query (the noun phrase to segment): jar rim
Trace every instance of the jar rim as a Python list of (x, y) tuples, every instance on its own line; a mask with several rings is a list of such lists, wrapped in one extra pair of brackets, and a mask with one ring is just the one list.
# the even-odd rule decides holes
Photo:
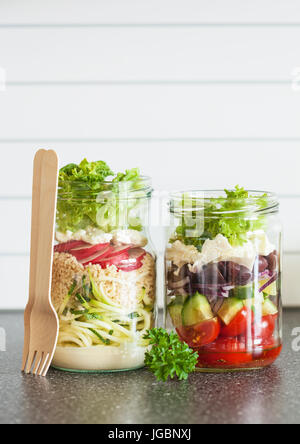
[[(66, 199), (75, 198), (76, 200), (79, 198), (89, 200), (92, 196), (92, 199), (99, 195), (105, 198), (110, 199), (112, 191), (116, 195), (119, 200), (124, 199), (124, 200), (150, 198), (152, 195), (153, 190), (151, 177), (147, 176), (141, 176), (137, 179), (120, 182), (117, 182), (105, 180), (104, 181), (91, 183), (79, 180), (73, 181), (64, 181), (65, 187), (58, 185), (58, 199)], [(133, 188), (132, 185), (138, 183), (140, 186)], [(73, 195), (76, 194), (76, 197)]]
[[(249, 198), (228, 198), (226, 192), (220, 189), (202, 190), (189, 189), (191, 190), (172, 191), (170, 194), (169, 208), (171, 213), (179, 213), (195, 211), (198, 212), (208, 211), (209, 214), (236, 214), (248, 212), (253, 213), (266, 213), (278, 211), (279, 206), (279, 202), (277, 194), (269, 191), (253, 190), (246, 190), (249, 194)], [(243, 204), (237, 209), (233, 207), (231, 210), (230, 208), (225, 211), (217, 207), (218, 202), (223, 198), (228, 202), (237, 203), (240, 199)], [(212, 209), (208, 208), (209, 204), (216, 206)], [(231, 189), (227, 191), (234, 192), (235, 190)]]

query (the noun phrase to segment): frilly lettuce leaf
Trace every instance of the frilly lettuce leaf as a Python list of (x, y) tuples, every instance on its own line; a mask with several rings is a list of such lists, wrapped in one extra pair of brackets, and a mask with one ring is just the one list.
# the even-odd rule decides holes
[[(104, 161), (89, 162), (85, 158), (79, 165), (75, 164), (68, 164), (60, 170), (59, 177), (59, 185), (56, 222), (57, 224), (57, 230), (64, 233), (69, 230), (73, 232), (90, 227), (98, 228), (108, 232), (119, 227), (120, 219), (130, 225), (131, 218), (130, 215), (131, 210), (139, 204), (135, 200), (129, 199), (120, 205), (119, 194), (119, 184), (123, 183), (127, 185), (127, 189), (137, 189), (140, 181), (140, 173), (138, 169), (126, 170), (126, 173), (119, 173), (114, 177), (114, 173)], [(134, 217), (134, 226), (128, 226), (138, 230), (142, 228), (139, 220)], [(112, 178), (107, 182), (107, 178)], [(99, 195), (104, 197), (99, 199)]]
[[(188, 236), (187, 232), (196, 229), (196, 225), (186, 223), (187, 219), (182, 216), (181, 224), (177, 227), (175, 235), (170, 241), (180, 240), (187, 245), (193, 245), (201, 252), (204, 242), (208, 239), (214, 239), (219, 233), (226, 237), (232, 246), (239, 246), (244, 244), (247, 240), (247, 233), (265, 228), (266, 219), (264, 215), (256, 215), (246, 208), (252, 198), (255, 202), (257, 210), (263, 209), (267, 207), (267, 194), (260, 197), (250, 195), (243, 187), (236, 186), (234, 191), (225, 190), (226, 197), (221, 197), (204, 203), (204, 211), (200, 212), (195, 211), (193, 220), (198, 217), (203, 217), (203, 229), (198, 233), (192, 236)], [(199, 204), (191, 199), (189, 203), (191, 208)], [(226, 215), (227, 211), (231, 215)]]

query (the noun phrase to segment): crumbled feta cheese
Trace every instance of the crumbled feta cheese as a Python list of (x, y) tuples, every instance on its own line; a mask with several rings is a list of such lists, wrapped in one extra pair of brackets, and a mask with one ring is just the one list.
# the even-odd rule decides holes
[(59, 242), (61, 243), (65, 243), (73, 239), (72, 237), (74, 233), (68, 230), (64, 233), (60, 232), (57, 231), (55, 235), (55, 239)]
[(196, 247), (192, 246), (188, 246), (184, 244), (180, 241), (175, 241), (172, 245), (167, 251), (166, 255), (166, 259), (171, 262), (179, 268), (186, 264), (192, 264), (197, 260), (199, 256), (199, 252)]
[(229, 242), (227, 238), (220, 234), (216, 236), (214, 240), (206, 240), (202, 248), (201, 254), (194, 246), (188, 246), (179, 241), (175, 242), (170, 249), (167, 250), (167, 260), (169, 260), (179, 267), (181, 267), (187, 263), (194, 266), (190, 269), (193, 271), (199, 270), (205, 265), (212, 262), (231, 261), (244, 266), (252, 271), (257, 255), (267, 256), (276, 249), (270, 242), (265, 232), (261, 231), (248, 234), (248, 241), (240, 246), (232, 246)]
[(248, 236), (249, 240), (253, 243), (259, 255), (263, 256), (267, 256), (273, 252), (276, 248), (269, 240), (266, 234), (263, 230), (259, 230), (252, 233), (249, 233)]
[(114, 230), (112, 233), (112, 237), (113, 243), (118, 244), (130, 244), (141, 247), (145, 247), (147, 245), (148, 241), (146, 237), (139, 232), (135, 230), (127, 229), (129, 230)]
[(82, 236), (82, 240), (89, 243), (93, 244), (97, 244), (106, 243), (110, 242), (112, 238), (112, 234), (108, 233), (106, 233), (103, 231), (99, 229), (93, 227), (89, 227), (86, 231), (86, 234)]
[(223, 235), (218, 234), (215, 239), (211, 240), (206, 240), (203, 246), (202, 251), (199, 255), (198, 259), (194, 264), (194, 268), (198, 269), (211, 262), (231, 261), (244, 266), (251, 270), (253, 268), (257, 254), (254, 246), (251, 241), (246, 242), (241, 246), (235, 247), (231, 246), (228, 240)]
[(211, 240), (206, 240), (202, 248), (202, 251), (198, 260), (198, 261), (203, 263), (203, 265), (214, 261), (219, 260), (220, 257), (228, 255), (231, 252), (232, 248), (227, 238), (219, 234), (215, 239)]
[(233, 247), (225, 254), (221, 256), (221, 261), (231, 261), (244, 266), (251, 270), (252, 270), (257, 256), (257, 252), (254, 245), (249, 241), (240, 246)]
[(65, 232), (67, 233), (56, 232), (56, 241), (63, 243), (73, 240), (83, 241), (89, 243), (93, 245), (110, 242), (112, 238), (112, 234), (108, 233), (93, 227), (89, 227), (85, 230), (80, 230), (74, 233), (70, 231)]

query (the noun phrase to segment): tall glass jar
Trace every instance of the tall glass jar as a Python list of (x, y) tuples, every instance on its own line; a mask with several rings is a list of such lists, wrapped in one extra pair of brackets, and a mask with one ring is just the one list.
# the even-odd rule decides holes
[(166, 256), (166, 284), (167, 326), (176, 330), (181, 340), (185, 342), (197, 352), (199, 357), (197, 366), (199, 371), (224, 371), (262, 368), (271, 364), (278, 358), (282, 348), (281, 267), (281, 227), (278, 216), (279, 206), (276, 196), (270, 193), (245, 191), (242, 187), (231, 191), (198, 191), (174, 193), (171, 197), (170, 205), (171, 219)]
[(151, 180), (145, 176), (134, 181), (118, 182), (103, 182), (92, 189), (83, 182), (70, 183), (70, 187), (59, 188), (57, 211), (56, 244), (54, 250), (52, 285), (52, 300), (59, 317), (60, 325), (58, 343), (53, 362), (53, 366), (62, 370), (92, 372), (128, 370), (143, 367), (146, 347), (143, 337), (146, 331), (154, 326), (156, 322), (156, 259), (149, 235), (149, 205), (152, 192)]

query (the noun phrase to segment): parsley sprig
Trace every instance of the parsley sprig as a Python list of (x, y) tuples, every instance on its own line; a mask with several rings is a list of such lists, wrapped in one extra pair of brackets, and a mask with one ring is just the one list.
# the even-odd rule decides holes
[(197, 362), (198, 356), (188, 345), (180, 341), (178, 335), (172, 332), (170, 334), (165, 330), (161, 328), (155, 328), (148, 331), (144, 338), (145, 340), (149, 340), (149, 345), (152, 345), (151, 350), (145, 354), (145, 366), (156, 376), (157, 380), (166, 382), (169, 378), (174, 379), (176, 375), (179, 380), (186, 380), (189, 374), (195, 370)]

